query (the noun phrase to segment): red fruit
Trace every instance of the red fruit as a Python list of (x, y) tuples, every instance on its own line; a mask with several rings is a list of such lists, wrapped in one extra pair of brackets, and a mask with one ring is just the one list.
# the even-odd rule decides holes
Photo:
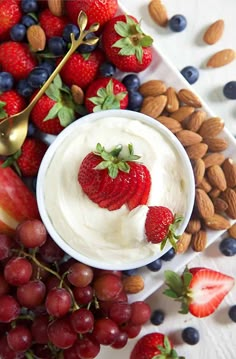
[(14, 90), (10, 90), (4, 92), (0, 94), (0, 120), (1, 120), (7, 117), (15, 114), (22, 111), (26, 106), (26, 104), (25, 99)]
[(92, 53), (83, 54), (77, 53), (72, 54), (60, 72), (61, 77), (63, 81), (66, 85), (70, 87), (74, 84), (84, 89), (93, 81), (94, 81), (98, 74), (100, 66), (104, 60), (104, 56), (103, 52), (99, 49), (95, 49)]
[(0, 221), (0, 233), (12, 233), (15, 229), (19, 223), (25, 219), (32, 218), (39, 218), (39, 214), (36, 200), (34, 195), (23, 182), (19, 176), (9, 167), (2, 168), (3, 161), (0, 161), (0, 207), (1, 216)]
[(114, 16), (117, 10), (118, 6), (118, 0), (105, 0), (101, 1), (93, 0), (71, 0), (65, 2), (65, 9), (68, 16), (73, 23), (77, 24), (77, 19), (80, 11), (83, 10), (88, 17), (88, 28), (92, 24), (98, 22), (101, 26), (103, 25)]
[(179, 237), (175, 235), (175, 230), (177, 226), (182, 219), (182, 217), (174, 216), (170, 209), (166, 207), (162, 206), (151, 206), (148, 211), (145, 223), (145, 230), (146, 236), (148, 241), (154, 243), (161, 243), (161, 249), (163, 249), (168, 239), (175, 249), (176, 241)]
[(137, 20), (133, 16), (119, 15), (108, 21), (104, 28), (102, 36), (102, 45), (108, 59), (120, 70), (126, 72), (139, 72), (145, 70), (150, 64), (152, 60), (152, 50), (151, 45), (153, 41), (151, 37), (143, 33)]
[(116, 109), (123, 109), (127, 108), (128, 104), (128, 93), (126, 87), (118, 80), (114, 78), (100, 78), (92, 82), (87, 89), (85, 96), (85, 105), (89, 113), (96, 112), (101, 110)]
[(9, 39), (9, 33), (11, 28), (16, 24), (20, 22), (22, 14), (20, 7), (19, 1), (15, 0), (7, 0), (9, 1), (4, 0), (0, 0), (0, 12), (1, 16), (0, 37), (0, 41), (5, 41)]
[(138, 206), (139, 205), (148, 203), (147, 202), (150, 191), (151, 183), (151, 177), (149, 172), (146, 166), (141, 164), (139, 166), (135, 166), (136, 176), (137, 180), (136, 184), (133, 188), (134, 190), (132, 194), (127, 202), (127, 204), (130, 210), (131, 210)]
[(39, 22), (45, 33), (47, 38), (48, 39), (55, 36), (62, 36), (64, 28), (68, 23), (68, 21), (67, 17), (63, 16), (54, 16), (48, 8), (44, 10), (39, 14)]
[(16, 81), (26, 78), (29, 74), (32, 69), (37, 65), (36, 59), (30, 51), (28, 46), (24, 43), (22, 43), (10, 41), (0, 44), (0, 65), (3, 71), (10, 72)]
[(220, 272), (206, 268), (192, 268), (185, 270), (182, 276), (180, 276), (174, 272), (167, 270), (165, 274), (166, 283), (169, 288), (164, 293), (168, 296), (176, 299), (174, 300), (181, 302), (181, 308), (180, 313), (185, 314), (189, 312), (193, 315), (200, 318), (208, 316), (214, 312), (234, 285), (234, 278)]
[(140, 339), (138, 341), (135, 345), (131, 353), (130, 358), (131, 359), (148, 359), (159, 358), (160, 354), (160, 358), (164, 359), (170, 358), (168, 359), (174, 358), (178, 359), (180, 357), (178, 357), (176, 352), (173, 348), (173, 345), (168, 338), (168, 337), (161, 333), (156, 332), (154, 333), (150, 333), (145, 335)]

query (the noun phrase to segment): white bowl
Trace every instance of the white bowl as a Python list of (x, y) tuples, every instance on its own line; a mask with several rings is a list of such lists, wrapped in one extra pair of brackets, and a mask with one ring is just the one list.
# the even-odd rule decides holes
[[(186, 187), (183, 200), (186, 204), (185, 209), (184, 218), (176, 232), (179, 234), (183, 233), (189, 221), (193, 209), (195, 188), (194, 178), (190, 161), (183, 147), (176, 137), (165, 127), (157, 121), (143, 114), (125, 110), (109, 110), (90, 114), (76, 121), (62, 131), (56, 138), (47, 151), (43, 159), (39, 170), (37, 184), (37, 197), (38, 205), (41, 217), (50, 235), (53, 239), (66, 253), (82, 262), (97, 268), (123, 270), (141, 267), (150, 263), (165, 253), (170, 247), (169, 243), (163, 251), (158, 250), (143, 254), (149, 245), (156, 248), (160, 245), (151, 245), (145, 240), (143, 247), (142, 254), (138, 253), (135, 248), (124, 247), (121, 242), (120, 248), (107, 252), (106, 250), (109, 246), (98, 248), (96, 242), (90, 242), (89, 238), (83, 239), (78, 248), (76, 243), (81, 239), (75, 234), (72, 235), (66, 219), (66, 224), (62, 224), (62, 228), (58, 228), (58, 224), (63, 216), (64, 208), (72, 211), (71, 214), (74, 218), (75, 204), (81, 205), (82, 201), (78, 202), (74, 193), (63, 193), (64, 186), (60, 181), (63, 175), (70, 191), (73, 186), (77, 186), (76, 189), (80, 186), (75, 175), (74, 177), (67, 172), (63, 173), (65, 171), (61, 154), (63, 143), (66, 147), (66, 152), (70, 146), (70, 142), (77, 132), (90, 125), (97, 131), (98, 125), (106, 118), (112, 119), (116, 126), (117, 121), (123, 121), (122, 118), (127, 118), (131, 127), (138, 125), (143, 124), (160, 134), (171, 146), (177, 155), (180, 162), (175, 165), (177, 166), (181, 163), (184, 172), (184, 176)], [(91, 140), (90, 135), (83, 143), (77, 142), (77, 148), (81, 151), (72, 152), (76, 164), (76, 157), (80, 156), (87, 144)], [(106, 209), (101, 209), (96, 205), (102, 217), (98, 217), (98, 222), (106, 213), (111, 212)], [(63, 192), (62, 205), (54, 193), (58, 192)], [(79, 209), (78, 218), (85, 216), (85, 207)], [(121, 255), (117, 261), (113, 256), (120, 251)], [(101, 127), (104, 134), (109, 133), (110, 129)], [(51, 173), (51, 183), (49, 188), (48, 173)], [(98, 140), (94, 139), (94, 146), (91, 150), (95, 149)], [(91, 217), (96, 217), (96, 211), (91, 213)], [(129, 251), (133, 254), (130, 256), (126, 255)], [(73, 244), (69, 243), (73, 236)], [(83, 198), (89, 200), (85, 194)], [(59, 207), (59, 214), (55, 214)], [(89, 152), (83, 154), (82, 158)], [(76, 175), (79, 168), (76, 168)], [(105, 147), (107, 143), (102, 143)], [(114, 216), (116, 211), (112, 211)], [(114, 146), (118, 144), (113, 142)], [(83, 228), (81, 224), (79, 228)], [(47, 194), (45, 197), (45, 190)]]

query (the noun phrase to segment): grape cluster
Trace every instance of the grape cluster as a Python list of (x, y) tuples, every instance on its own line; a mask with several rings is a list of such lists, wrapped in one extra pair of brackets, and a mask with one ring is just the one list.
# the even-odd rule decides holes
[(49, 236), (41, 220), (27, 220), (18, 225), (14, 238), (0, 233), (0, 354), (1, 358), (40, 358), (44, 359), (51, 358), (77, 359), (94, 358), (98, 355), (101, 345), (111, 346), (116, 349), (123, 348), (129, 339), (137, 336), (141, 330), (142, 325), (150, 319), (151, 311), (149, 305), (142, 301), (129, 303), (127, 294), (123, 288), (122, 280), (124, 275), (121, 271), (111, 271), (95, 269), (66, 255)]

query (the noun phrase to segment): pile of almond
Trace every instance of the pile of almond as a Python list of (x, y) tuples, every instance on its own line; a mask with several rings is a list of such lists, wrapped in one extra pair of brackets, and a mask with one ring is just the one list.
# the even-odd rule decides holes
[(152, 117), (164, 125), (177, 137), (184, 147), (191, 161), (195, 178), (196, 189), (195, 198), (195, 204), (193, 212), (185, 233), (181, 237), (177, 246), (177, 252), (182, 253), (186, 251), (190, 245), (195, 251), (201, 251), (205, 249), (207, 242), (207, 229), (218, 230), (226, 230), (231, 228), (230, 219), (236, 219), (236, 165), (231, 158), (227, 158), (224, 153), (228, 146), (228, 142), (224, 137), (224, 123), (222, 119), (218, 117), (208, 117), (207, 113), (202, 109), (202, 105), (199, 99), (193, 92), (188, 89), (182, 89), (178, 91), (171, 87), (167, 87), (163, 81), (159, 80), (151, 80), (142, 84), (139, 90), (144, 97), (141, 112)]

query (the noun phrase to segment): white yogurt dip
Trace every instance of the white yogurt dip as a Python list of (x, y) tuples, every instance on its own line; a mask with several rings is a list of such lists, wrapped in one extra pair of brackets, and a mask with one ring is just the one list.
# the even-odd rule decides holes
[[(51, 222), (58, 234), (73, 248), (85, 256), (102, 261), (105, 257), (107, 263), (115, 264), (127, 263), (148, 257), (160, 252), (160, 245), (148, 243), (145, 237), (144, 227), (148, 206), (162, 205), (170, 208), (172, 212), (184, 215), (187, 208), (188, 194), (188, 184), (185, 177), (186, 171), (185, 166), (180, 156), (168, 139), (155, 128), (137, 120), (120, 117), (101, 118), (96, 121), (83, 123), (64, 139), (53, 156), (46, 172), (43, 191), (46, 209)], [(78, 181), (78, 173), (82, 160), (89, 152), (94, 151), (98, 142), (104, 146), (106, 150), (110, 150), (120, 143), (125, 147), (131, 143), (136, 154), (141, 156), (139, 161), (146, 165), (151, 175), (152, 182), (151, 189), (147, 205), (142, 205), (131, 211), (124, 204), (119, 210), (111, 211), (100, 207), (85, 195)]]

